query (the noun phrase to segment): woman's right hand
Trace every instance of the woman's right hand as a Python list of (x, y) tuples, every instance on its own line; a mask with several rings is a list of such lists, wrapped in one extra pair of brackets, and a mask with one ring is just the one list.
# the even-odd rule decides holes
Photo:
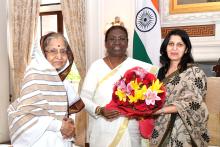
[(74, 137), (75, 137), (75, 133), (74, 120), (70, 118), (65, 117), (62, 122), (62, 125), (60, 131), (64, 139), (68, 139)]
[(114, 110), (106, 109), (105, 107), (101, 107), (101, 109), (100, 114), (107, 119), (114, 119), (120, 116), (120, 112), (116, 110)]

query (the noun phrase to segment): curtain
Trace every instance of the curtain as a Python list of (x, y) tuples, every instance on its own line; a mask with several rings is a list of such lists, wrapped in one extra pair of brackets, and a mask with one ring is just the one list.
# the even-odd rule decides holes
[[(80, 86), (79, 84), (80, 90), (86, 73), (86, 67), (85, 46), (85, 0), (61, 0), (61, 5), (64, 22), (69, 40), (70, 46), (72, 48), (74, 56), (74, 60), (77, 68), (81, 77)], [(76, 144), (81, 146), (85, 146), (86, 132), (86, 127), (87, 117), (85, 111), (82, 111), (76, 114)]]
[(36, 30), (37, 22), (39, 14), (40, 2), (40, 0), (9, 0), (9, 49), (10, 71), (11, 94), (12, 100), (15, 100), (19, 95), (20, 88), (23, 77), (24, 71), (29, 61), (30, 57), (30, 53)]

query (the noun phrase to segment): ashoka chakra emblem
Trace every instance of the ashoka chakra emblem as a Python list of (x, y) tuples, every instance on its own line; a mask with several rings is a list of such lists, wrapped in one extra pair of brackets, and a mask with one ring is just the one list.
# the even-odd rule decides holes
[(153, 9), (152, 9), (148, 7), (145, 7), (139, 11), (136, 16), (136, 19), (135, 24), (138, 30), (142, 32), (147, 32), (154, 28), (154, 26), (155, 26), (157, 22), (157, 18), (156, 14)]

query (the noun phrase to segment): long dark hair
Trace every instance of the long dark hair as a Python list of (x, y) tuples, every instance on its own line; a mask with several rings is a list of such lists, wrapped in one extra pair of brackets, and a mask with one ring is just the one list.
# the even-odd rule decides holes
[(192, 51), (192, 46), (188, 35), (186, 31), (179, 29), (175, 29), (171, 31), (170, 31), (166, 37), (165, 38), (160, 48), (160, 54), (161, 54), (160, 58), (160, 62), (162, 65), (161, 69), (159, 71), (158, 75), (159, 79), (163, 79), (169, 68), (170, 64), (170, 59), (168, 58), (167, 51), (167, 46), (170, 40), (170, 38), (172, 35), (176, 35), (181, 37), (182, 40), (186, 46), (186, 48), (187, 52), (185, 53), (181, 59), (180, 64), (179, 62), (178, 68), (179, 72), (181, 72), (187, 69), (187, 65), (190, 63), (194, 63), (194, 60), (192, 56), (191, 49)]

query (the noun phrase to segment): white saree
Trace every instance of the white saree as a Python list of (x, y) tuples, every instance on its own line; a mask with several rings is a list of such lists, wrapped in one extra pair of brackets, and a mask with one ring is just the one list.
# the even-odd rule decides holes
[[(87, 139), (91, 147), (105, 147), (109, 146), (132, 147), (137, 147), (141, 146), (141, 138), (138, 127), (138, 122), (134, 119), (130, 119), (127, 125), (123, 124), (125, 122), (126, 118), (122, 116), (114, 120), (107, 120), (102, 117), (96, 116), (95, 112), (96, 106), (104, 106), (110, 102), (112, 98), (112, 94), (114, 83), (122, 77), (127, 70), (133, 67), (138, 66), (142, 67), (148, 71), (153, 70), (153, 74), (158, 68), (150, 64), (130, 58), (128, 57), (126, 60), (113, 70), (110, 69), (103, 59), (98, 60), (92, 64), (86, 76), (82, 89), (80, 97), (81, 97), (85, 104), (85, 109), (90, 113), (89, 122), (89, 128), (87, 134)], [(120, 134), (119, 128), (124, 127), (124, 132)]]
[[(64, 140), (61, 134), (60, 130), (62, 123), (62, 118), (66, 115), (67, 111), (67, 84), (62, 82), (57, 72), (48, 61), (47, 61), (42, 52), (39, 48), (35, 50), (35, 55), (31, 62), (27, 68), (25, 74), (21, 91), (20, 98), (18, 98), (9, 106), (8, 111), (8, 116), (10, 136), (13, 147), (70, 147), (72, 144), (69, 140)], [(68, 95), (71, 104), (79, 98), (74, 92), (75, 91), (70, 91), (71, 95)]]

